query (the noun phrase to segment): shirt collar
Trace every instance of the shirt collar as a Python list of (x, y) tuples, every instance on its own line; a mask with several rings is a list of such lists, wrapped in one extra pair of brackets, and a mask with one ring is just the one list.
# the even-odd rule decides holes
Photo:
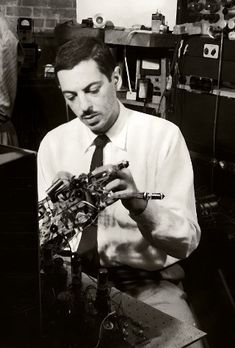
[[(112, 143), (118, 147), (124, 150), (126, 149), (126, 143), (128, 124), (127, 120), (128, 116), (128, 112), (129, 110), (125, 108), (123, 104), (118, 101), (119, 105), (119, 115), (116, 121), (113, 125), (106, 133)], [(85, 134), (83, 145), (84, 143), (84, 152), (86, 152), (93, 143), (93, 142), (97, 135), (92, 132), (88, 127), (84, 125), (85, 129)]]

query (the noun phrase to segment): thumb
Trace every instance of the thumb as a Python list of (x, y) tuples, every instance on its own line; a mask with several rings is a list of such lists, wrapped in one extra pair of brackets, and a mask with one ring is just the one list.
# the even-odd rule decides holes
[(65, 181), (70, 181), (73, 176), (71, 173), (63, 171), (59, 171), (59, 173), (58, 171), (54, 178), (53, 183), (58, 180), (61, 180), (67, 182)]
[(47, 194), (50, 198), (52, 202), (56, 202), (58, 200), (58, 196), (59, 192), (69, 185), (70, 181), (73, 176), (71, 173), (61, 171), (57, 173), (53, 181), (52, 180), (52, 185), (50, 186), (46, 192)]

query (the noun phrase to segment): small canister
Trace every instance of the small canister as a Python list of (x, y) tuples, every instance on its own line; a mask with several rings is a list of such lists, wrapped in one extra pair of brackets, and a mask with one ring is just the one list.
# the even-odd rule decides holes
[(145, 78), (141, 78), (138, 80), (137, 91), (137, 100), (141, 101), (142, 100), (146, 100), (147, 98), (148, 93), (148, 89), (149, 79)]
[(165, 24), (164, 21), (164, 16), (158, 11), (154, 14), (152, 14), (152, 32), (159, 33), (160, 33), (160, 26)]
[(44, 78), (54, 78), (55, 75), (54, 70), (54, 66), (51, 64), (46, 64), (44, 70)]
[(152, 84), (150, 79), (148, 78), (140, 77), (142, 78), (138, 79), (137, 88), (137, 95), (136, 100), (139, 101), (148, 102), (152, 100), (153, 88), (153, 84)]

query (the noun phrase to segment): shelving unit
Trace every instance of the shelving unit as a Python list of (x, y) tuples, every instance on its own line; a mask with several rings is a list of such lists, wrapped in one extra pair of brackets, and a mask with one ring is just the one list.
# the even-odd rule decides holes
[[(199, 221), (202, 231), (202, 236), (200, 246), (186, 262), (187, 285), (186, 289), (201, 324), (201, 328), (208, 333), (207, 339), (210, 348), (235, 347), (235, 337), (233, 331), (235, 323), (235, 295), (234, 268), (235, 235), (234, 231), (235, 215), (235, 121), (234, 113), (235, 107), (235, 42), (224, 38), (213, 39), (207, 36), (183, 37), (183, 42), (174, 79), (173, 112), (166, 118), (177, 124), (181, 130), (188, 146), (193, 164), (196, 199), (198, 204)], [(205, 45), (213, 45), (219, 49), (218, 58), (206, 57), (204, 53)], [(202, 79), (207, 79), (211, 84), (208, 89), (201, 83)]]
[[(165, 90), (167, 82), (167, 77), (169, 73), (169, 67), (174, 49), (178, 41), (178, 37), (169, 33), (160, 34), (145, 30), (123, 30), (111, 29), (106, 31), (105, 29), (104, 38), (105, 43), (118, 50), (122, 50), (122, 60), (125, 61), (125, 52), (126, 54), (126, 60), (130, 62), (132, 85), (133, 90), (137, 91), (137, 76), (140, 72), (137, 72), (137, 60), (146, 60), (144, 59), (152, 60), (157, 59), (159, 62), (160, 70), (160, 74), (151, 77), (151, 81), (155, 89), (155, 98), (154, 102), (148, 101), (129, 100), (122, 95), (121, 100), (126, 106), (145, 112), (162, 117), (165, 117), (166, 104), (167, 102), (165, 96)], [(122, 61), (121, 63), (124, 76), (125, 75), (124, 70), (126, 69)]]

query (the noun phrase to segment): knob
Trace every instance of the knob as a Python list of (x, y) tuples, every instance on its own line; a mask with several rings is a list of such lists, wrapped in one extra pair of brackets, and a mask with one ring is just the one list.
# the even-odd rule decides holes
[(234, 6), (235, 5), (235, 1), (233, 0), (222, 0), (222, 4), (225, 8), (229, 8)]
[(220, 6), (217, 2), (212, 0), (208, 0), (207, 2), (206, 0), (205, 9), (207, 10), (211, 12), (211, 13), (215, 13), (219, 11), (220, 10)]
[(56, 233), (58, 230), (58, 226), (54, 224), (53, 223), (50, 227), (50, 231), (53, 233)]
[(215, 23), (219, 21), (220, 17), (220, 15), (216, 13), (217, 14), (213, 13), (210, 13), (212, 14), (204, 14), (203, 17), (204, 20), (207, 20), (211, 23)]

